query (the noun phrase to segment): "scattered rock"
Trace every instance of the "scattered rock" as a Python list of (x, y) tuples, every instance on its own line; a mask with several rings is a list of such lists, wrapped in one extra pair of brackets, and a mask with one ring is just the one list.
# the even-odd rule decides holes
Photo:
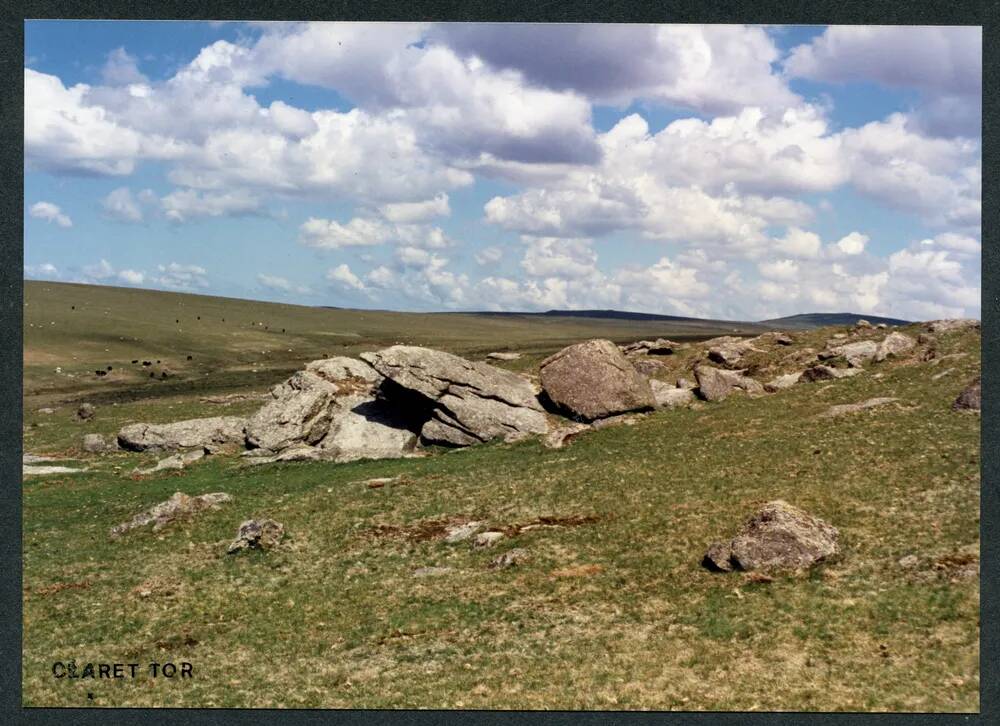
[(138, 514), (130, 520), (113, 527), (110, 532), (111, 537), (116, 538), (133, 529), (152, 524), (152, 531), (159, 531), (176, 521), (209, 509), (217, 509), (220, 504), (230, 501), (232, 497), (224, 492), (212, 493), (192, 497), (181, 492), (177, 492), (167, 500), (151, 507), (147, 510)]
[(881, 406), (898, 401), (898, 398), (888, 397), (876, 397), (857, 403), (836, 405), (827, 410), (823, 415), (825, 417), (834, 417)]
[(227, 554), (233, 554), (245, 549), (254, 549), (267, 550), (277, 545), (283, 536), (284, 528), (282, 524), (270, 519), (266, 518), (258, 520), (251, 519), (245, 521), (240, 525), (235, 540), (227, 547)]
[(79, 469), (75, 469), (63, 466), (41, 465), (22, 465), (22, 477), (58, 474), (72, 474), (86, 472), (87, 468)]
[(787, 346), (792, 345), (794, 341), (792, 337), (786, 334), (779, 334), (774, 337), (774, 342), (780, 345)]
[(874, 360), (880, 363), (890, 356), (897, 356), (907, 352), (917, 344), (914, 339), (904, 334), (893, 331), (878, 345)]
[(155, 451), (191, 448), (203, 448), (210, 445), (239, 444), (244, 443), (246, 420), (238, 417), (214, 417), (188, 420), (165, 424), (153, 424), (141, 423), (124, 426), (118, 433), (118, 443), (124, 449), (135, 451)]
[(943, 319), (941, 320), (929, 321), (926, 325), (927, 330), (932, 333), (945, 332), (950, 332), (968, 329), (981, 329), (981, 321), (974, 319)]
[(513, 352), (492, 352), (486, 355), (488, 359), (504, 361), (512, 361), (520, 359), (523, 355), (521, 353)]
[(744, 354), (751, 351), (763, 352), (753, 345), (753, 340), (744, 339), (732, 336), (724, 336), (704, 342), (707, 349), (707, 355), (710, 360), (717, 363), (730, 366), (739, 364)]
[(879, 346), (873, 340), (864, 340), (830, 347), (825, 351), (821, 352), (818, 357), (822, 360), (828, 360), (834, 358), (840, 357), (844, 358), (851, 367), (861, 367), (863, 363), (867, 362), (875, 357)]
[(488, 566), (492, 569), (505, 569), (525, 563), (530, 559), (529, 552), (523, 548), (515, 548), (499, 555), (492, 560)]
[(953, 410), (981, 410), (981, 377), (977, 376), (959, 395), (954, 402), (952, 406)]
[(850, 377), (865, 372), (860, 368), (854, 368), (840, 369), (824, 365), (816, 365), (807, 369), (801, 373), (798, 382), (805, 383), (830, 380), (836, 380), (842, 378)]
[(936, 374), (931, 377), (931, 381), (936, 381), (944, 377), (949, 375), (956, 370), (953, 368), (949, 368)]
[(703, 365), (696, 367), (694, 372), (698, 385), (698, 393), (705, 401), (722, 401), (737, 389), (741, 389), (750, 394), (757, 394), (765, 392), (763, 386), (757, 381), (746, 376), (743, 370), (725, 370)]
[(479, 362), (472, 362), (448, 353), (418, 347), (397, 345), (374, 353), (366, 353), (361, 356), (387, 379), (381, 389), (383, 395), (394, 405), (407, 410), (424, 409), (425, 421), (420, 429), (421, 437), (426, 443), (463, 446), (500, 438), (506, 441), (515, 441), (530, 435), (545, 433), (548, 427), (546, 418), (530, 381), (520, 375)]
[(588, 424), (578, 423), (569, 423), (569, 424), (553, 429), (547, 434), (542, 439), (544, 447), (557, 449), (562, 448), (572, 439), (582, 432), (592, 430), (592, 426)]
[(143, 475), (148, 475), (165, 470), (182, 470), (188, 465), (197, 461), (204, 457), (205, 453), (203, 449), (199, 449), (181, 453), (179, 453), (161, 460), (157, 464), (150, 468), (146, 469), (135, 469), (133, 473)]
[(44, 407), (37, 410), (37, 412), (41, 414), (51, 414), (55, 413), (55, 409), (50, 407)]
[(246, 421), (246, 440), (249, 447), (265, 449), (275, 452), (300, 444), (315, 445), (328, 433), (331, 419), (331, 404), (338, 389), (337, 385), (312, 372), (304, 370), (297, 372), (287, 380), (271, 389), (272, 400)]
[(764, 391), (771, 393), (790, 388), (796, 384), (801, 377), (803, 372), (799, 371), (779, 376), (764, 384)]
[(567, 347), (541, 362), (540, 373), (542, 388), (552, 402), (578, 420), (591, 421), (621, 413), (653, 408), (655, 401), (649, 381), (637, 372), (621, 352), (610, 340), (595, 339)]
[(625, 355), (637, 355), (641, 354), (654, 355), (669, 355), (674, 353), (681, 345), (665, 338), (659, 338), (654, 341), (643, 340), (621, 346), (618, 347)]
[(84, 421), (92, 419), (95, 414), (95, 407), (89, 403), (82, 403), (78, 408), (75, 415), (77, 420)]
[(694, 401), (694, 391), (688, 388), (679, 388), (657, 380), (651, 380), (650, 382), (653, 392), (656, 405), (660, 408), (674, 408), (688, 405)]
[(639, 422), (641, 416), (634, 414), (621, 414), (596, 420), (590, 426), (595, 430), (599, 430), (621, 425), (630, 426), (634, 425)]
[(446, 543), (453, 544), (465, 541), (478, 532), (486, 523), (479, 521), (471, 521), (446, 528), (444, 540)]
[(766, 504), (747, 521), (731, 541), (712, 544), (704, 556), (703, 565), (711, 569), (722, 571), (742, 570), (746, 571), (761, 570), (767, 571), (808, 568), (838, 553), (837, 541), (839, 534), (835, 527), (781, 500), (776, 500)]
[(504, 537), (504, 533), (497, 531), (488, 531), (477, 534), (474, 540), (474, 546), (478, 548), (487, 548), (492, 547), (499, 543)]
[(860, 319), (856, 322), (855, 327), (861, 329), (869, 329), (873, 327), (869, 320), (864, 319)]
[(897, 563), (900, 568), (907, 569), (914, 569), (919, 563), (919, 559), (915, 554), (910, 554), (899, 559)]
[(103, 453), (115, 448), (109, 445), (105, 440), (103, 436), (99, 434), (87, 434), (83, 437), (82, 444), (83, 450), (89, 453)]
[(845, 339), (849, 336), (845, 333), (840, 332), (842, 333), (836, 333), (832, 335), (832, 339), (839, 340)]

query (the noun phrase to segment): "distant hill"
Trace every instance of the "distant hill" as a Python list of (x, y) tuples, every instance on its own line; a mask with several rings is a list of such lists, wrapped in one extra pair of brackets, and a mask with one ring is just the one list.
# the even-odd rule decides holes
[(905, 325), (911, 322), (906, 320), (853, 313), (807, 313), (760, 321), (759, 324), (770, 326), (776, 328), (807, 329), (835, 325), (852, 325), (862, 318), (874, 324), (884, 323), (888, 325)]

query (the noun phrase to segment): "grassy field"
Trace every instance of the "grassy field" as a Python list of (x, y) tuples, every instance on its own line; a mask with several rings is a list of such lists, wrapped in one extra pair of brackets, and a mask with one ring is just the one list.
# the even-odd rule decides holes
[[(660, 325), (554, 319), (531, 323), (452, 316), (326, 310), (29, 282), (25, 298), (25, 451), (63, 455), (90, 468), (85, 474), (31, 478), (24, 481), (24, 704), (30, 706), (169, 706), (387, 708), (977, 711), (979, 706), (979, 416), (950, 411), (951, 401), (981, 366), (978, 332), (940, 334), (939, 355), (965, 354), (939, 362), (887, 361), (854, 378), (645, 416), (636, 424), (587, 433), (562, 450), (544, 449), (538, 441), (487, 445), (415, 459), (344, 464), (302, 462), (246, 468), (235, 458), (210, 457), (185, 470), (135, 479), (128, 472), (157, 458), (125, 452), (93, 457), (78, 449), (83, 433), (113, 433), (125, 422), (247, 412), (260, 404), (246, 399), (226, 405), (201, 402), (208, 393), (259, 391), (320, 354), (351, 354), (404, 339), (473, 356), (494, 349), (524, 350), (526, 358), (504, 366), (526, 370), (568, 342), (598, 335), (623, 340), (678, 333)], [(758, 581), (744, 574), (712, 574), (699, 565), (707, 544), (731, 534), (756, 504), (782, 497), (839, 527), (843, 552), (837, 559), (805, 573)], [(112, 542), (108, 529), (175, 492), (229, 492), (232, 503), (157, 533), (138, 531)], [(191, 662), (193, 679), (55, 680), (52, 662)], [(286, 540), (272, 552), (227, 556), (224, 551), (242, 519), (269, 516), (285, 524)], [(478, 518), (516, 534), (490, 550), (445, 544), (439, 535), (445, 523)], [(820, 416), (832, 405), (894, 395), (900, 403), (833, 419)], [(130, 365), (132, 358), (168, 361), (175, 377), (153, 381)], [(515, 546), (528, 549), (530, 560), (506, 571), (488, 568), (489, 560)], [(663, 379), (687, 373), (695, 354), (691, 350), (668, 358)], [(796, 348), (821, 347), (834, 329), (796, 333)], [(75, 403), (94, 400), (98, 415), (87, 424), (73, 421)], [(97, 381), (91, 370), (102, 362), (127, 371)], [(415, 569), (451, 567), (439, 577), (416, 578)], [(364, 480), (399, 475), (399, 480), (373, 490)], [(545, 517), (564, 524), (519, 531)], [(917, 565), (903, 568), (898, 560), (913, 554)]]

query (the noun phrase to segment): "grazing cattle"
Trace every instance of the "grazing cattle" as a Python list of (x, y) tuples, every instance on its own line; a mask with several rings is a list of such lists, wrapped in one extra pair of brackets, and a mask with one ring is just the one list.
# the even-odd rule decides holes
[(107, 371), (101, 370), (96, 370), (95, 373), (98, 377), (101, 377), (106, 376)]
[(71, 310), (75, 310), (75, 305), (73, 305), (72, 307), (71, 305)]
[(133, 359), (131, 362), (133, 365), (138, 363), (139, 362), (138, 359)]
[(166, 379), (168, 377), (168, 373), (166, 371), (162, 371), (164, 372), (161, 372), (161, 377), (162, 379)]
[(283, 329), (282, 327), (281, 332), (284, 333), (286, 332), (284, 327)]
[(148, 366), (147, 367), (152, 365), (152, 362), (147, 360), (146, 360), (142, 362), (143, 367), (144, 366)]
[(191, 355), (187, 355), (187, 360), (189, 361), (193, 359), (193, 356)]
[(109, 371), (113, 370), (112, 366), (108, 365), (106, 368), (108, 372)]
[(159, 360), (156, 360), (156, 363), (159, 364), (161, 363), (161, 360), (157, 359)]
[(155, 378), (155, 372), (150, 372), (149, 377), (151, 378)]

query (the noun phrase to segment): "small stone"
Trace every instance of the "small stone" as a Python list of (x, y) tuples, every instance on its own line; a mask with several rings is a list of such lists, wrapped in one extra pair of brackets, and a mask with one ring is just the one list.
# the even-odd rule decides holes
[(499, 555), (492, 560), (488, 566), (492, 569), (504, 569), (522, 564), (531, 558), (527, 550), (522, 548), (515, 548)]
[(95, 414), (95, 407), (89, 403), (83, 403), (77, 408), (76, 416), (77, 420), (84, 421), (92, 419)]
[(103, 436), (99, 434), (87, 434), (83, 437), (82, 446), (83, 450), (89, 453), (103, 453), (108, 449), (108, 445)]
[(267, 550), (277, 545), (283, 536), (285, 527), (280, 523), (267, 518), (259, 520), (247, 520), (240, 524), (236, 537), (226, 550), (229, 555), (245, 549), (254, 549)]
[(981, 410), (981, 378), (977, 376), (969, 385), (968, 387), (961, 392), (952, 405), (953, 410), (973, 410), (977, 411)]
[(916, 555), (911, 554), (906, 556), (905, 556), (898, 560), (898, 566), (904, 569), (911, 569), (917, 566), (919, 559)]
[(579, 434), (586, 431), (593, 430), (592, 426), (588, 424), (578, 423), (571, 423), (566, 425), (552, 430), (542, 438), (544, 447), (557, 449), (562, 448)]
[(485, 523), (480, 521), (472, 521), (460, 525), (456, 525), (451, 527), (446, 530), (444, 541), (450, 544), (458, 543), (466, 540), (478, 532), (483, 527)]
[(505, 361), (512, 361), (520, 359), (522, 355), (516, 352), (492, 352), (485, 356), (489, 359)]
[(479, 534), (475, 537), (474, 546), (478, 548), (487, 548), (492, 547), (499, 543), (504, 537), (504, 533), (496, 531), (487, 531)]

